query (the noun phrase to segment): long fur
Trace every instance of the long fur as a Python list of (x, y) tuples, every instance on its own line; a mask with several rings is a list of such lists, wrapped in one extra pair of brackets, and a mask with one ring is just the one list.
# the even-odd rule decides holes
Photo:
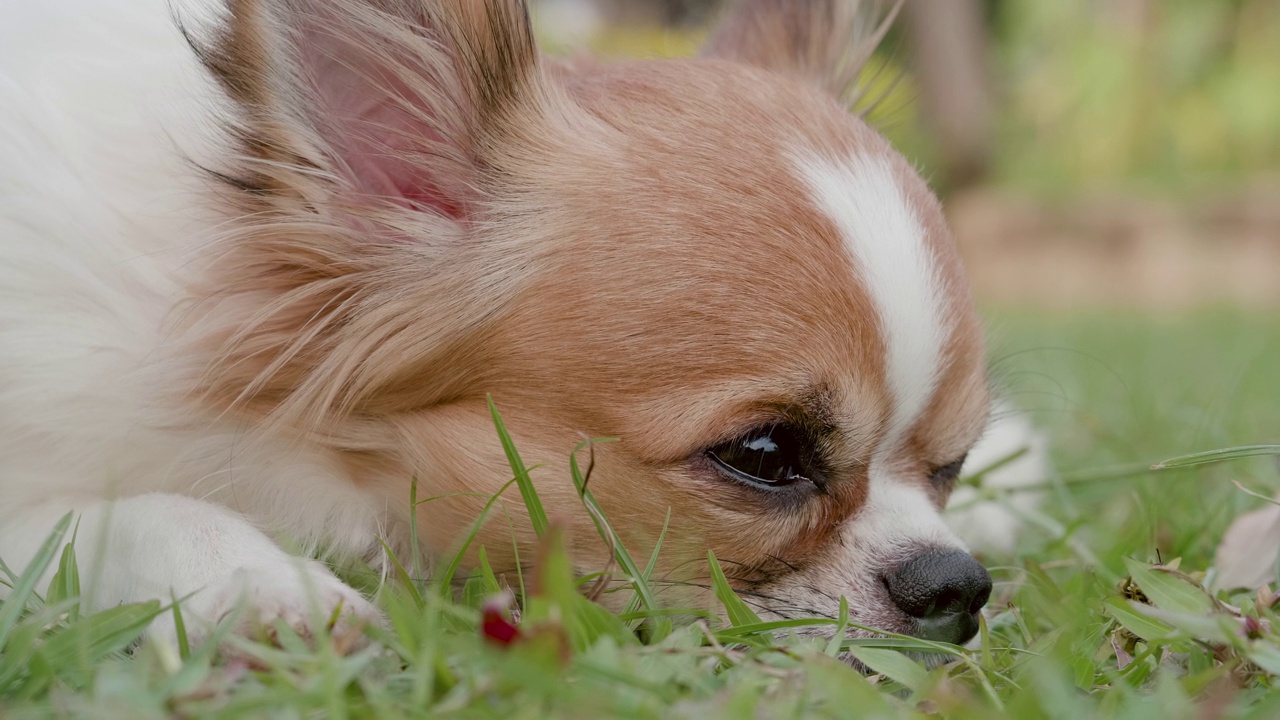
[(867, 63), (894, 21), (903, 0), (886, 4), (879, 2), (849, 2), (842, 0), (809, 0), (799, 4), (786, 0), (744, 0), (731, 8), (704, 49), (706, 54), (792, 74), (818, 84), (852, 108), (859, 99), (858, 82)]
[[(377, 560), (383, 540), (398, 550), (445, 551), (511, 478), (485, 399), (492, 394), (584, 571), (610, 557), (568, 479), (568, 454), (584, 434), (622, 439), (597, 449), (592, 491), (631, 550), (647, 554), (667, 527), (660, 567), (672, 602), (709, 602), (702, 561), (712, 548), (772, 618), (803, 611), (830, 615), (846, 595), (859, 621), (909, 633), (916, 625), (885, 594), (884, 575), (917, 553), (961, 545), (939, 516), (950, 489), (934, 469), (955, 464), (981, 433), (987, 405), (981, 335), (961, 266), (938, 205), (909, 164), (847, 107), (854, 78), (884, 30), (853, 1), (744, 0), (730, 12), (701, 58), (680, 61), (565, 64), (537, 55), (524, 2), (511, 0), (184, 0), (170, 14), (167, 0), (71, 0), (53, 5), (11, 4), (0, 9), (0, 555), (19, 567), (59, 516), (74, 510), (97, 558), (84, 572), (91, 606), (193, 594), (191, 623), (204, 631), (244, 598), (254, 621), (307, 625), (308, 595), (371, 622), (378, 613), (318, 563), (294, 563), (279, 544)], [(788, 422), (804, 427), (816, 475), (781, 491), (733, 479), (715, 464), (713, 449)], [(531, 525), (512, 507), (513, 526), (483, 525), (479, 536), (494, 567), (511, 572), (537, 542)], [(815, 189), (804, 163), (837, 168), (875, 167), (872, 174), (835, 172)], [(876, 242), (904, 253), (861, 253)], [(422, 548), (408, 547), (414, 520)]]

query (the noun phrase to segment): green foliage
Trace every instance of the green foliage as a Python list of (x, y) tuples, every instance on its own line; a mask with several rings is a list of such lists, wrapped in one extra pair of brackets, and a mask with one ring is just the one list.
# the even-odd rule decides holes
[(731, 624), (735, 626), (743, 626), (761, 623), (761, 619), (739, 598), (730, 585), (713, 552), (708, 550), (708, 561), (714, 593), (723, 606)]
[(541, 536), (546, 532), (549, 524), (547, 516), (530, 478), (529, 473), (520, 456), (510, 435), (503, 424), (498, 411), (491, 397), (487, 401), (501, 442), (523, 499), (526, 505), (530, 520), (537, 535)]
[(1123, 3), (1015, 2), (1000, 4), (997, 44), (1000, 88), (999, 172), (1003, 179), (1019, 185), (1059, 189), (1085, 189), (1136, 181), (1175, 187), (1276, 170), (1280, 160), (1280, 53), (1280, 6), (1271, 0), (1234, 0), (1230, 2), (1172, 0), (1157, 4)]
[(1153, 470), (1178, 468), (1221, 462), (1243, 458), (1259, 456), (1280, 456), (1280, 445), (1271, 444), (1219, 449), (1190, 454), (1164, 460), (1151, 466)]
[[(1044, 486), (1051, 497), (1012, 558), (987, 558), (998, 586), (974, 650), (906, 637), (846, 638), (842, 628), (859, 628), (844, 605), (836, 618), (761, 620), (735, 593), (712, 555), (707, 562), (718, 610), (658, 607), (654, 552), (642, 568), (591, 496), (591, 442), (576, 448), (570, 479), (526, 469), (493, 409), (527, 513), (536, 514), (538, 486), (572, 480), (614, 559), (613, 575), (584, 574), (565, 550), (562, 527), (548, 520), (528, 565), (516, 640), (506, 645), (486, 639), (482, 627), (502, 598), (503, 585), (474, 541), (478, 523), (436, 567), (461, 573), (463, 552), (476, 559), (472, 576), (424, 581), (392, 555), (394, 576), (379, 594), (388, 626), (366, 630), (370, 644), (352, 650), (343, 638), (320, 637), (312, 644), (279, 627), (275, 646), (220, 633), (213, 642), (173, 652), (147, 642), (131, 646), (149, 620), (167, 610), (151, 602), (89, 613), (77, 603), (81, 585), (70, 516), (63, 519), (26, 568), (0, 571), (9, 593), (0, 606), (0, 715), (7, 718), (314, 717), (348, 718), (484, 717), (915, 718), (1268, 718), (1280, 716), (1280, 621), (1272, 591), (1226, 594), (1206, 591), (1204, 578), (1217, 540), (1234, 515), (1264, 503), (1232, 485), (1234, 479), (1269, 494), (1280, 485), (1272, 457), (1226, 453), (1211, 458), (1224, 461), (1149, 471), (1151, 462), (1206, 448), (1234, 448), (1275, 441), (1275, 408), (1280, 406), (1280, 324), (1274, 319), (1212, 314), (1163, 323), (1116, 316), (1079, 319), (1004, 315), (1004, 346), (992, 364), (1014, 398), (1053, 431), (1059, 473)], [(614, 614), (586, 598), (602, 587), (609, 590)], [(865, 676), (846, 663), (851, 658), (874, 670)]]

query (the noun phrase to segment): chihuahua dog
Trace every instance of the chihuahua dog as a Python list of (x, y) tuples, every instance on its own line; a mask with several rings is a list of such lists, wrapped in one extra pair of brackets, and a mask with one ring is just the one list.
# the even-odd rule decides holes
[[(708, 603), (706, 551), (713, 550), (744, 597), (766, 618), (835, 614), (843, 596), (857, 624), (959, 643), (972, 637), (992, 582), (940, 515), (966, 455), (985, 428), (989, 404), (981, 333), (959, 258), (937, 202), (911, 165), (849, 108), (859, 72), (886, 26), (853, 0), (743, 0), (730, 8), (697, 59), (600, 63), (540, 56), (523, 0), (69, 0), (6, 4), (0, 12), (0, 558), (20, 569), (63, 516), (74, 512), (86, 607), (179, 597), (189, 631), (199, 636), (238, 606), (245, 624), (285, 622), (305, 632), (332, 614), (347, 624), (377, 619), (377, 609), (318, 560), (289, 555), (378, 558), (382, 542), (406, 552), (412, 514), (422, 550), (445, 553), (512, 477), (486, 401), (491, 395), (582, 569), (605, 567), (609, 556), (569, 479), (569, 453), (584, 435), (620, 439), (595, 448), (590, 486), (624, 544), (645, 556), (661, 536), (662, 597), (674, 605)], [(535, 533), (516, 507), (478, 535), (496, 569), (534, 556)], [(161, 617), (149, 632), (172, 640), (174, 621)]]

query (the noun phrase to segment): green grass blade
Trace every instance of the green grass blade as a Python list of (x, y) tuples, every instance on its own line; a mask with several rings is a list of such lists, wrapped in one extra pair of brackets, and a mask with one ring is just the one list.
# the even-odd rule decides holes
[(986, 476), (1025, 456), (1029, 451), (1029, 447), (1022, 447), (1006, 455), (997, 459), (983, 467), (960, 478), (957, 484), (961, 486), (981, 487)]
[[(659, 535), (642, 575), (643, 581), (647, 585), (655, 570), (657, 562), (668, 530), (672, 511), (668, 507), (662, 530)], [(643, 599), (638, 592), (629, 602), (625, 612), (638, 612)]]
[[(669, 527), (672, 509), (668, 508), (664, 519), (664, 523), (640, 580), (649, 590), (650, 580), (653, 576)], [(666, 616), (655, 616), (655, 620), (651, 624), (651, 642), (659, 642), (673, 632), (673, 625)], [(643, 600), (641, 594), (637, 592), (630, 600), (623, 614), (638, 614)], [(649, 611), (656, 612), (657, 608)]]
[[(714, 613), (698, 608), (663, 607), (655, 610), (640, 610), (620, 613), (618, 617), (627, 622), (659, 617), (667, 618), (674, 617), (681, 617), (707, 619), (711, 619), (715, 617)], [(655, 639), (653, 643), (660, 642)]]
[(151, 621), (163, 612), (160, 601), (154, 601), (118, 606), (85, 617), (80, 621), (52, 635), (39, 651), (54, 668), (69, 666), (75, 657), (82, 649), (87, 650), (89, 660), (94, 661), (110, 653), (122, 650), (142, 634)]
[(379, 537), (378, 540), (384, 551), (388, 559), (393, 565), (406, 590), (410, 595), (416, 606), (421, 609), (424, 605), (423, 597), (417, 586), (416, 581), (403, 565), (392, 549), (383, 538)]
[(1168, 636), (1173, 631), (1170, 626), (1134, 609), (1133, 602), (1119, 597), (1113, 597), (1105, 601), (1106, 613), (1132, 634), (1145, 640), (1154, 640)]
[[(873, 638), (852, 638), (848, 645), (870, 645), (876, 647), (891, 647), (920, 652), (946, 655), (959, 659), (967, 658), (967, 652), (961, 647), (948, 643), (928, 640), (908, 635), (895, 633), (864, 625), (850, 620), (847, 625), (852, 628), (875, 634)], [(883, 644), (891, 640), (892, 644)]]
[(78, 600), (68, 600), (60, 603), (47, 605), (24, 615), (20, 621), (13, 629), (4, 645), (0, 649), (0, 699), (11, 693), (16, 685), (26, 685), (25, 691), (38, 690), (40, 688), (19, 681), (25, 676), (29, 677), (33, 671), (32, 660), (43, 643), (43, 638), (51, 628), (57, 626), (62, 615), (78, 604)]
[(1162, 461), (1151, 466), (1152, 470), (1174, 469), (1228, 461), (1237, 459), (1260, 456), (1280, 456), (1280, 445), (1270, 444), (1261, 444), (1213, 450), (1179, 456)]
[(889, 649), (854, 645), (848, 647), (847, 651), (861, 662), (876, 672), (885, 676), (913, 691), (918, 689), (925, 684), (928, 674), (924, 667), (897, 651)]
[(1250, 496), (1268, 503), (1272, 505), (1280, 505), (1280, 500), (1278, 500), (1274, 497), (1249, 489), (1237, 480), (1232, 480), (1233, 484), (1241, 491)]
[(1258, 643), (1251, 647), (1247, 654), (1251, 662), (1267, 672), (1276, 675), (1280, 675), (1280, 646)]
[(730, 585), (713, 552), (708, 549), (708, 561), (714, 593), (725, 609), (732, 626), (744, 626), (762, 623), (760, 617), (738, 597)]
[(599, 534), (609, 545), (612, 550), (615, 559), (627, 575), (634, 590), (644, 607), (650, 610), (656, 610), (659, 606), (647, 581), (648, 574), (655, 565), (658, 547), (654, 553), (646, 570), (642, 572), (609, 522), (607, 517), (588, 487), (587, 480), (577, 461), (577, 453), (597, 442), (612, 442), (611, 440), (586, 440), (575, 447), (570, 456), (571, 476), (580, 499), (588, 511)]
[[(934, 644), (928, 641), (908, 636), (885, 636), (883, 637), (856, 637), (846, 638), (841, 641), (841, 649), (846, 649), (850, 647), (866, 647), (879, 648), (907, 652), (947, 655), (957, 659), (964, 659), (965, 651), (957, 646), (946, 645), (947, 650), (941, 650)], [(851, 622), (849, 627), (857, 627), (856, 623)]]
[[(46, 603), (52, 604), (79, 598), (81, 592), (77, 561), (75, 551), (75, 539), (74, 534), (72, 540), (63, 546), (62, 553), (56, 570), (45, 596)], [(69, 619), (73, 622), (79, 617), (79, 604), (75, 603), (69, 611)]]
[(804, 617), (784, 620), (751, 622), (724, 628), (716, 629), (715, 637), (729, 640), (753, 635), (772, 634), (782, 630), (798, 628), (806, 628), (838, 625), (839, 621), (834, 619), (817, 617), (809, 618)]
[(17, 578), (11, 591), (0, 607), (0, 648), (4, 647), (10, 633), (18, 621), (28, 601), (34, 592), (36, 584), (52, 562), (60, 544), (65, 537), (70, 526), (73, 514), (68, 511), (56, 524), (22, 573)]
[(635, 636), (617, 616), (583, 596), (580, 592), (573, 565), (566, 549), (564, 532), (558, 525), (539, 541), (538, 555), (533, 569), (536, 579), (534, 591), (527, 599), (525, 621), (531, 625), (553, 626), (559, 624), (564, 630), (573, 649), (580, 652), (592, 646), (602, 636), (610, 636), (620, 644), (636, 644)]
[(1152, 567), (1131, 558), (1125, 558), (1125, 565), (1133, 579), (1156, 607), (1173, 612), (1189, 614), (1206, 614), (1214, 609), (1214, 601), (1202, 588), (1180, 574), (1162, 568)]
[(978, 616), (979, 624), (979, 647), (981, 651), (983, 666), (989, 668), (994, 666), (993, 658), (991, 650), (991, 640), (989, 623), (986, 615), (980, 613)]
[(1165, 610), (1155, 606), (1135, 604), (1134, 609), (1169, 625), (1188, 636), (1223, 647), (1238, 646), (1242, 644), (1238, 621), (1234, 618), (1219, 613), (1195, 614)]
[(528, 471), (522, 460), (491, 396), (486, 396), (489, 409), (503, 448), (527, 509), (535, 534), (540, 537), (547, 532), (549, 522)]
[(488, 560), (485, 548), (482, 546), (478, 548), (478, 560), (484, 589), (486, 594), (493, 595), (501, 592), (501, 587), (491, 566)]
[(417, 495), (418, 485), (418, 479), (415, 474), (411, 479), (410, 489), (409, 520), (410, 563), (409, 570), (417, 578), (423, 571), (423, 565), (421, 561), (421, 548), (417, 524), (418, 516), (417, 510), (419, 503)]
[(171, 593), (171, 609), (174, 621), (180, 659), (185, 662), (189, 660), (190, 656), (190, 650), (189, 639), (180, 603), (177, 597)]
[(847, 631), (849, 620), (849, 608), (846, 596), (841, 595), (840, 600), (837, 625), (834, 634), (825, 649), (825, 654), (834, 657), (839, 653), (841, 642), (845, 637)]
[(505, 484), (486, 502), (477, 518), (473, 521), (470, 529), (462, 544), (454, 554), (444, 573), (438, 579), (440, 589), (442, 593), (447, 593), (468, 549), (474, 541), (493, 507), (518, 478), (514, 478)]
[(0, 583), (6, 587), (12, 588), (17, 583), (17, 577), (1, 557), (0, 559)]

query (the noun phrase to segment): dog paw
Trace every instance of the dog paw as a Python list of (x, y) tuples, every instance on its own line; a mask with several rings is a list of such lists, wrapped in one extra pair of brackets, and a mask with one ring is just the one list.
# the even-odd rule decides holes
[[(233, 633), (243, 636), (275, 638), (277, 623), (281, 622), (303, 638), (312, 638), (320, 631), (331, 631), (335, 639), (351, 636), (362, 625), (381, 623), (381, 613), (363, 595), (338, 579), (322, 564), (312, 559), (264, 566), (241, 568), (201, 589), (179, 603), (189, 643), (193, 647), (208, 637), (220, 622), (233, 622)], [(156, 640), (173, 648), (178, 644), (176, 623), (171, 615), (164, 615), (156, 620), (147, 633)]]

